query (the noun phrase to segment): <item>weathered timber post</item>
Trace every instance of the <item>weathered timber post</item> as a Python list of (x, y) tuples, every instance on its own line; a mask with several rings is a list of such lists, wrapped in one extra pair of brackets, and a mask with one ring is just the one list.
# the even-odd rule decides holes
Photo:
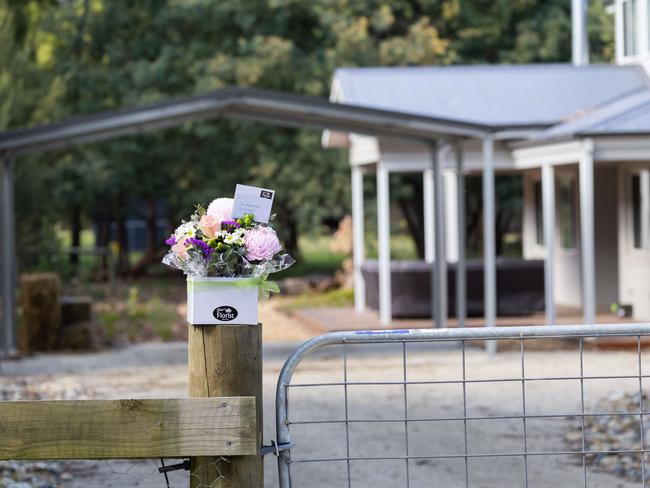
[[(257, 431), (257, 446), (262, 447), (262, 325), (188, 325), (189, 357), (189, 397), (242, 396), (252, 396), (256, 397)], [(218, 457), (199, 457), (191, 458), (191, 488), (263, 488), (263, 460), (260, 454), (253, 456), (242, 456), (230, 457), (225, 460)]]

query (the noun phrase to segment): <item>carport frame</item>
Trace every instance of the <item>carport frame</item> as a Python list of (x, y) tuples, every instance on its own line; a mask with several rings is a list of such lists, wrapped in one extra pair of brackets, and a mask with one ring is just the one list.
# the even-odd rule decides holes
[[(14, 196), (14, 166), (16, 157), (134, 134), (189, 122), (202, 121), (225, 117), (249, 119), (269, 124), (293, 127), (324, 129), (392, 138), (422, 141), (432, 145), (441, 140), (456, 140), (466, 138), (482, 139), (489, 150), (496, 128), (460, 120), (424, 116), (331, 102), (318, 98), (247, 87), (231, 87), (205, 94), (167, 101), (138, 108), (107, 112), (37, 127), (0, 133), (0, 159), (2, 163), (2, 207), (0, 229), (2, 236), (1, 272), (3, 329), (2, 333), (3, 353), (5, 357), (15, 353), (16, 293), (16, 266)], [(485, 265), (486, 287), (486, 326), (495, 326), (493, 312), (496, 308), (495, 283), (493, 283), (495, 265), (494, 244), (489, 242), (494, 233), (494, 199), (492, 193), (484, 192), (485, 229), (493, 228), (486, 241)], [(488, 189), (493, 186), (493, 158), (487, 150), (486, 156), (486, 173)], [(446, 294), (446, 287), (442, 286), (443, 273), (436, 272), (435, 263), (431, 265), (433, 275), (438, 277), (436, 287), (440, 294)], [(434, 212), (434, 228), (442, 228), (441, 212)]]

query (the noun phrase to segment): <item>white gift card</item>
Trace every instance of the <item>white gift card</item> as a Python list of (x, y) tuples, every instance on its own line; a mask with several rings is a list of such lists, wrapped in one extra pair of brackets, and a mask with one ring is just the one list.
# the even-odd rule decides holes
[(274, 191), (266, 189), (250, 186), (237, 184), (235, 192), (232, 215), (234, 219), (242, 217), (247, 214), (253, 214), (255, 221), (262, 223), (268, 223), (270, 218), (272, 205), (274, 196)]

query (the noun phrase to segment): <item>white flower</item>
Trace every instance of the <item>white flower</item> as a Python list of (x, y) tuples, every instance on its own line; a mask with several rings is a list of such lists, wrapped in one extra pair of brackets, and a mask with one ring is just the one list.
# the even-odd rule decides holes
[(234, 235), (235, 234), (229, 234), (225, 236), (224, 241), (226, 244), (231, 245), (242, 245), (243, 241), (242, 237)]
[(207, 214), (212, 216), (216, 218), (219, 222), (226, 220), (231, 220), (232, 209), (234, 201), (230, 198), (217, 198), (211, 202), (207, 209)]
[(178, 227), (175, 232), (174, 235), (177, 241), (179, 241), (182, 239), (195, 237), (196, 233), (196, 228), (194, 223), (190, 222), (185, 222)]

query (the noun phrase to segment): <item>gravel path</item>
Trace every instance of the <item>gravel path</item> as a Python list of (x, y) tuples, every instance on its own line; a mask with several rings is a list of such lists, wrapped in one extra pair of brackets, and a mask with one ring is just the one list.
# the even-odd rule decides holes
[[(0, 387), (22, 381), (34, 386), (54, 381), (65, 383), (99, 398), (169, 398), (186, 396), (186, 349), (184, 344), (147, 344), (99, 354), (42, 356), (3, 364)], [(157, 474), (154, 461), (68, 462), (65, 471), (73, 477), (62, 485), (75, 488), (164, 487), (163, 478)], [(469, 383), (466, 390), (468, 416), (490, 417), (522, 414), (522, 382), (506, 381), (497, 383)], [(351, 381), (402, 381), (401, 346), (351, 346), (347, 377)], [(520, 452), (523, 448), (523, 423), (521, 419), (473, 420), (467, 423), (468, 448), (471, 454)], [(406, 373), (409, 381), (455, 381), (462, 378), (461, 352), (455, 347), (410, 346)], [(464, 422), (451, 420), (442, 422), (415, 422), (408, 427), (410, 455), (427, 456), (442, 454), (459, 455), (464, 452)], [(351, 419), (400, 419), (404, 414), (404, 389), (402, 385), (349, 387), (348, 412)], [(407, 390), (408, 413), (410, 418), (457, 417), (464, 415), (462, 384), (410, 385)], [(351, 456), (402, 456), (405, 445), (404, 423), (351, 423), (349, 440)], [(526, 414), (577, 414), (581, 407), (580, 382), (576, 380), (526, 383)], [(291, 417), (292, 421), (344, 419), (344, 388), (332, 387), (292, 389)], [(293, 426), (292, 433), (297, 446), (293, 453), (294, 459), (344, 456), (346, 449), (345, 424)], [(527, 468), (530, 487), (583, 487), (581, 461), (570, 455), (528, 457)], [(480, 488), (524, 486), (525, 463), (522, 457), (472, 458), (468, 466), (470, 486)], [(465, 487), (465, 463), (462, 458), (438, 460), (422, 459), (409, 462), (410, 481), (412, 486)], [(561, 417), (526, 421), (527, 450), (535, 452), (567, 451), (566, 434), (575, 428), (576, 419)], [(490, 360), (480, 349), (467, 349), (466, 371), (467, 379), (518, 379), (522, 368), (519, 353), (505, 352)], [(380, 488), (405, 486), (406, 464), (399, 461), (351, 462), (352, 486)], [(527, 352), (525, 368), (528, 377), (574, 376), (580, 372), (579, 356), (573, 351)], [(347, 463), (307, 463), (293, 465), (294, 488), (347, 486)], [(264, 392), (265, 396), (265, 441), (275, 438), (273, 426), (275, 382), (280, 369), (292, 346), (275, 344), (265, 348)], [(636, 353), (608, 352), (585, 352), (584, 367), (586, 375), (636, 374), (638, 370)], [(342, 359), (337, 348), (320, 353), (300, 367), (294, 382), (342, 381)], [(602, 399), (621, 392), (638, 392), (638, 379), (584, 381), (585, 410), (593, 412)], [(603, 488), (641, 486), (591, 465), (587, 469), (587, 486)], [(274, 457), (266, 460), (266, 486), (277, 486)], [(172, 487), (187, 486), (187, 473), (174, 473), (171, 478)]]

